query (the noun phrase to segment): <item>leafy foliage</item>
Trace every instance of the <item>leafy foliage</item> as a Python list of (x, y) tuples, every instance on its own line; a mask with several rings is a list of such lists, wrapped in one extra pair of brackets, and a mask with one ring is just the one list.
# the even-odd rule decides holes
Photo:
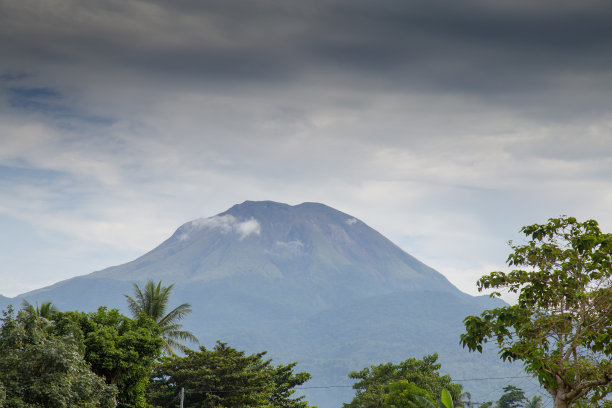
[(424, 405), (424, 400), (428, 401), (432, 404), (432, 408), (435, 408), (432, 395), (428, 392), (418, 387), (413, 383), (406, 380), (398, 380), (400, 381), (393, 382), (388, 385), (388, 391), (384, 398), (384, 406), (390, 408), (415, 408), (415, 405)]
[(542, 404), (542, 397), (538, 395), (534, 396), (529, 400), (525, 395), (522, 389), (512, 385), (508, 385), (503, 388), (503, 393), (497, 401), (488, 401), (480, 404), (480, 408), (487, 408), (491, 407), (500, 408), (541, 408)]
[(503, 388), (504, 392), (500, 398), (497, 403), (497, 408), (518, 408), (522, 406), (527, 400), (522, 389), (519, 388), (512, 385), (509, 385)]
[(107, 385), (103, 379), (92, 372), (79, 349), (78, 343), (74, 336), (68, 334), (63, 336), (53, 333), (51, 321), (40, 316), (34, 308), (26, 308), (15, 316), (11, 307), (4, 314), (0, 331), (0, 406), (9, 408), (30, 407), (62, 408), (67, 407), (92, 407), (111, 408), (116, 406), (115, 397), (117, 391), (115, 385)]
[[(454, 403), (449, 391), (443, 388), (440, 399), (437, 405), (431, 402), (431, 400), (422, 396), (423, 395), (417, 395), (414, 397), (416, 401), (408, 403), (407, 407), (414, 408), (454, 408)], [(389, 408), (395, 408), (395, 406), (389, 406)]]
[(517, 305), (484, 311), (480, 316), (468, 316), (464, 321), (466, 332), (461, 335), (461, 343), (471, 351), (482, 351), (482, 344), (492, 339), (499, 345), (501, 359), (511, 361), (522, 360), (527, 372), (534, 374), (553, 397), (557, 408), (568, 406), (586, 396), (590, 396), (593, 402), (599, 400), (612, 391), (612, 365), (610, 361), (612, 354), (612, 235), (601, 232), (596, 221), (590, 220), (581, 223), (570, 217), (552, 218), (545, 224), (536, 224), (520, 229), (530, 240), (524, 245), (511, 245), (512, 251), (506, 263), (515, 269), (508, 273), (494, 272), (481, 278), (478, 283), (479, 290), (492, 288), (498, 290), (491, 296), (500, 296), (499, 290), (504, 289), (519, 294)]
[(296, 362), (285, 365), (280, 365), (274, 368), (268, 361), (267, 365), (270, 370), (271, 380), (273, 384), (273, 392), (267, 397), (268, 402), (271, 407), (286, 408), (309, 408), (308, 401), (303, 401), (304, 396), (292, 398), (293, 394), (297, 391), (292, 388), (302, 385), (312, 377), (308, 372), (302, 372), (294, 373), (293, 371), (298, 362)]
[(441, 395), (443, 389), (447, 389), (454, 400), (460, 400), (462, 385), (452, 383), (451, 377), (447, 375), (439, 375), (441, 365), (437, 362), (438, 354), (425, 355), (422, 360), (410, 358), (396, 365), (391, 363), (382, 364), (365, 368), (358, 372), (350, 372), (349, 377), (358, 381), (352, 386), (356, 391), (356, 395), (351, 403), (343, 404), (344, 408), (368, 408), (381, 407), (386, 398), (394, 398), (388, 394), (399, 394), (409, 391), (412, 386), (406, 385), (412, 383), (417, 388), (423, 390), (431, 395)]
[(181, 320), (192, 311), (189, 303), (183, 303), (167, 313), (166, 312), (171, 292), (174, 285), (164, 287), (160, 281), (156, 284), (150, 279), (145, 285), (143, 292), (138, 285), (134, 284), (134, 298), (124, 295), (128, 301), (128, 306), (134, 318), (136, 318), (141, 314), (145, 314), (155, 321), (161, 330), (161, 336), (164, 342), (163, 347), (163, 351), (169, 355), (175, 355), (175, 349), (185, 352), (188, 348), (180, 341), (189, 341), (197, 344), (198, 340), (193, 334), (185, 330), (181, 330), (182, 325), (177, 322)]
[(542, 398), (541, 396), (537, 395), (535, 396), (534, 396), (524, 404), (524, 408), (541, 408), (543, 403)]
[(61, 333), (69, 333), (81, 338), (85, 359), (91, 366), (93, 372), (105, 378), (107, 383), (115, 385), (118, 390), (118, 408), (138, 408), (146, 406), (145, 393), (150, 371), (155, 360), (159, 355), (162, 344), (157, 325), (150, 319), (143, 315), (133, 320), (119, 313), (116, 309), (108, 310), (104, 307), (100, 307), (97, 312), (90, 313), (74, 312), (57, 313), (54, 318), (56, 322), (56, 330)]
[(270, 361), (263, 359), (265, 352), (247, 355), (242, 351), (238, 351), (219, 341), (212, 351), (201, 346), (199, 351), (187, 350), (185, 357), (167, 357), (155, 367), (148, 393), (150, 402), (155, 405), (165, 407), (177, 407), (179, 402), (178, 396), (181, 388), (185, 388), (185, 405), (191, 407), (259, 407), (308, 408), (307, 401), (302, 401), (303, 397), (291, 398), (293, 392), (292, 388), (305, 382), (311, 377), (308, 373), (293, 373), (294, 364), (273, 366)]
[(57, 307), (50, 302), (43, 302), (39, 305), (37, 301), (35, 306), (24, 300), (23, 303), (23, 308), (28, 309), (30, 313), (34, 313), (41, 317), (43, 317), (47, 319), (51, 319), (54, 314), (58, 311)]

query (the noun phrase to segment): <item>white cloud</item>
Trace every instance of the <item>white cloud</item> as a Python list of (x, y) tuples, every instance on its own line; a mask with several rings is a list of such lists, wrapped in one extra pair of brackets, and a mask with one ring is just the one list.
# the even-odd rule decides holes
[[(193, 229), (202, 229), (207, 228), (214, 229), (218, 229), (224, 234), (235, 233), (239, 235), (241, 240), (252, 234), (256, 235), (260, 235), (261, 231), (261, 227), (257, 219), (251, 218), (245, 221), (240, 221), (235, 217), (229, 214), (205, 218), (200, 218), (193, 221), (188, 225)], [(182, 240), (189, 239), (189, 232), (185, 232), (180, 238)]]
[(235, 230), (240, 233), (242, 239), (252, 234), (260, 235), (261, 229), (259, 222), (253, 218), (246, 221), (238, 223), (235, 227)]
[(350, 218), (345, 221), (347, 225), (353, 225), (358, 222), (358, 220), (354, 218)]

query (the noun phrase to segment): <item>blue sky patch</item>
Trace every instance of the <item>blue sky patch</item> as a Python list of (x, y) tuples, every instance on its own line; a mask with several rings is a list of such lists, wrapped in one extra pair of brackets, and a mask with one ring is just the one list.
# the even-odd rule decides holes
[(60, 92), (52, 88), (48, 87), (8, 87), (7, 90), (11, 96), (11, 98), (18, 99), (60, 99), (62, 96)]
[(8, 87), (4, 89), (8, 95), (8, 103), (11, 108), (32, 113), (38, 113), (60, 121), (69, 121), (65, 124), (60, 123), (60, 127), (65, 128), (74, 128), (69, 123), (75, 120), (96, 125), (110, 125), (114, 123), (112, 119), (81, 111), (63, 103), (64, 97), (60, 91), (51, 87)]
[(53, 170), (32, 168), (30, 167), (13, 166), (7, 165), (0, 165), (0, 178), (5, 181), (19, 182), (30, 181), (41, 182), (46, 183), (57, 180), (64, 176), (65, 174), (61, 172)]

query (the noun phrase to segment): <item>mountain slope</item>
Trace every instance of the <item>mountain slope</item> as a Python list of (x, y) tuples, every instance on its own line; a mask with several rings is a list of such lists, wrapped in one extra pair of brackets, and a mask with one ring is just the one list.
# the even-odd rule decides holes
[[(492, 353), (480, 356), (465, 352), (457, 345), (463, 317), (500, 304), (485, 298), (469, 296), (459, 291), (442, 275), (403, 251), (373, 229), (351, 216), (321, 204), (307, 203), (294, 206), (272, 202), (253, 202), (247, 201), (213, 217), (194, 220), (183, 225), (169, 238), (150, 252), (131, 262), (58, 283), (8, 300), (18, 306), (23, 298), (31, 302), (51, 300), (62, 310), (94, 310), (101, 304), (127, 311), (124, 294), (132, 294), (132, 282), (142, 283), (149, 279), (162, 280), (164, 284), (174, 283), (173, 300), (177, 303), (190, 302), (194, 311), (184, 322), (185, 327), (194, 332), (205, 346), (211, 347), (218, 339), (250, 352), (268, 350), (275, 362), (299, 362), (298, 368), (311, 372), (313, 379), (307, 386), (351, 385), (347, 373), (371, 364), (423, 356), (438, 351), (444, 370), (457, 378), (473, 377), (478, 371), (499, 376), (521, 374), (520, 368), (510, 370)], [(350, 388), (306, 389), (308, 399), (323, 408), (340, 406), (351, 399), (353, 392)], [(479, 389), (469, 388), (475, 398), (490, 391), (492, 386), (479, 383)]]
[(132, 262), (93, 273), (89, 277), (142, 281), (152, 279), (170, 282), (208, 282), (230, 279), (235, 283), (245, 279), (255, 285), (255, 281), (265, 282), (258, 290), (275, 291), (278, 297), (292, 288), (300, 290), (294, 295), (317, 300), (308, 307), (324, 307), (341, 304), (361, 297), (401, 290), (437, 290), (459, 292), (445, 277), (406, 253), (370, 227), (351, 216), (321, 204), (306, 203), (295, 206), (272, 202), (251, 202), (247, 201), (213, 217), (191, 221), (183, 225), (167, 240), (150, 252)]

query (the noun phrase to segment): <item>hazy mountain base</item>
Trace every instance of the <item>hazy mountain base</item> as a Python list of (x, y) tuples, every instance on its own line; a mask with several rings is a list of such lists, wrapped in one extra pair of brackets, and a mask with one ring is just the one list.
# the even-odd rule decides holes
[[(483, 308), (468, 296), (457, 296), (442, 292), (403, 292), (386, 295), (380, 295), (316, 313), (303, 319), (286, 320), (282, 308), (276, 315), (273, 308), (260, 307), (266, 316), (254, 316), (247, 310), (243, 311), (246, 319), (237, 321), (233, 329), (226, 328), (220, 331), (223, 338), (242, 347), (252, 347), (270, 350), (270, 356), (284, 363), (299, 361), (298, 368), (310, 372), (314, 379), (304, 387), (325, 387), (305, 389), (308, 399), (322, 407), (338, 407), (352, 399), (354, 392), (351, 388), (334, 387), (353, 385), (346, 375), (353, 370), (358, 370), (366, 366), (388, 362), (399, 362), (409, 357), (420, 358), (427, 354), (438, 352), (443, 367), (442, 371), (451, 374), (454, 379), (471, 381), (461, 382), (472, 395), (474, 401), (496, 399), (502, 388), (508, 381), (507, 377), (524, 376), (521, 365), (502, 364), (494, 350), (486, 350), (484, 355), (469, 353), (459, 346), (459, 335), (463, 329), (462, 321), (466, 314), (479, 313)], [(269, 328), (265, 329), (249, 326), (248, 321), (269, 321)], [(209, 344), (215, 340), (211, 333), (202, 333), (199, 338)], [(230, 310), (228, 316), (217, 316), (228, 324), (238, 311)], [(279, 319), (276, 325), (270, 322), (275, 316)], [(505, 378), (501, 380), (483, 380), (486, 378)]]
[[(238, 280), (233, 279), (176, 285), (173, 295), (174, 300), (189, 301), (196, 312), (184, 321), (184, 325), (196, 334), (204, 346), (212, 347), (217, 339), (227, 342), (235, 348), (255, 352), (267, 350), (276, 363), (299, 362), (298, 369), (310, 372), (314, 378), (304, 385), (304, 392), (310, 402), (324, 408), (338, 407), (352, 399), (354, 392), (349, 386), (353, 383), (346, 377), (350, 371), (389, 361), (396, 363), (410, 357), (420, 358), (427, 354), (438, 352), (444, 371), (456, 379), (500, 378), (525, 375), (520, 366), (503, 364), (492, 349), (482, 355), (467, 352), (459, 346), (459, 335), (463, 329), (462, 320), (466, 315), (480, 313), (483, 303), (498, 304), (466, 295), (446, 292), (400, 292), (374, 296), (344, 303), (337, 299), (338, 306), (323, 307), (328, 301), (319, 288), (288, 284), (287, 280), (276, 286), (265, 279), (247, 278)], [(95, 310), (100, 304), (118, 308), (127, 313), (124, 293), (131, 293), (130, 282), (88, 277), (80, 277), (25, 295), (29, 302), (51, 300), (62, 310)], [(465, 389), (471, 393), (474, 401), (482, 401), (496, 398), (506, 381), (493, 380), (463, 381)], [(20, 300), (14, 299), (12, 304), (19, 304)]]
[[(190, 302), (194, 312), (183, 324), (209, 348), (219, 339), (248, 352), (270, 351), (269, 355), (283, 363), (298, 361), (301, 369), (311, 372), (313, 380), (305, 387), (349, 385), (348, 372), (366, 366), (390, 361), (398, 362), (410, 357), (420, 358), (429, 353), (438, 352), (444, 370), (457, 379), (508, 377), (523, 374), (519, 367), (510, 369), (499, 361), (495, 352), (482, 356), (463, 351), (458, 344), (464, 317), (501, 304), (490, 299), (463, 294), (442, 275), (403, 251), (379, 233), (353, 217), (321, 204), (305, 203), (295, 206), (279, 203), (246, 201), (219, 215), (186, 223), (158, 247), (134, 261), (60, 283), (7, 300), (19, 307), (23, 298), (31, 302), (53, 301), (59, 309), (92, 311), (101, 305), (118, 308), (127, 313), (124, 294), (132, 294), (131, 281), (163, 280), (164, 284), (176, 283), (172, 298), (177, 303)], [(339, 407), (353, 397), (351, 388), (309, 388), (304, 391), (311, 402), (323, 408)], [(465, 383), (476, 401), (498, 398), (504, 383), (488, 387), (484, 381)]]

